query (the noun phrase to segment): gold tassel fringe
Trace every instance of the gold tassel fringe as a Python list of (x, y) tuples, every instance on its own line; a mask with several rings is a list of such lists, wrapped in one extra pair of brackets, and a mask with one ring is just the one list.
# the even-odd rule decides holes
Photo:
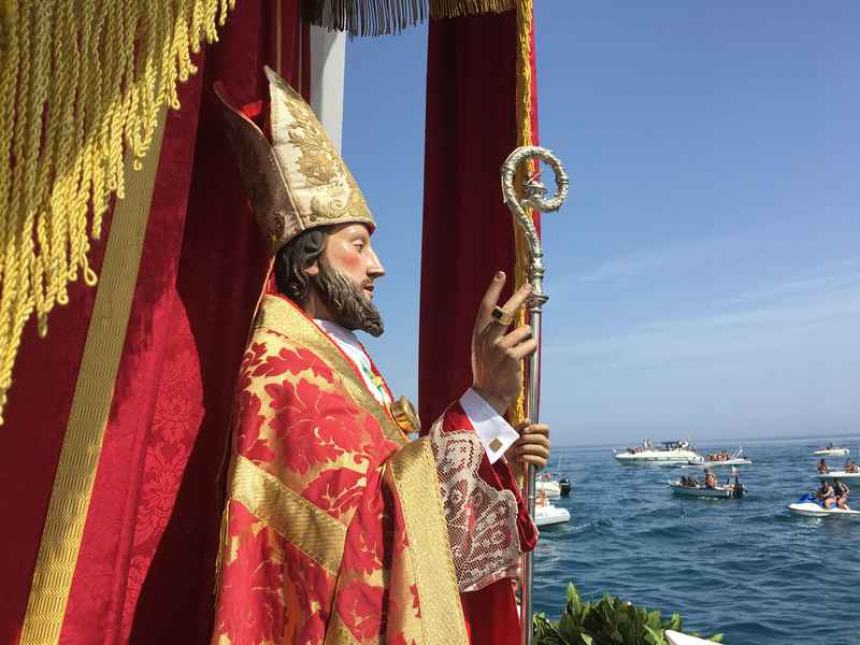
[[(533, 11), (532, 0), (517, 0), (517, 42), (516, 97), (517, 147), (533, 145), (532, 123), (531, 118), (532, 106), (531, 36), (533, 25)], [(518, 289), (529, 280), (528, 270), (529, 250), (527, 242), (518, 222), (514, 221), (515, 255), (514, 289)], [(523, 381), (525, 386), (509, 410), (510, 423), (515, 427), (526, 418), (525, 401), (527, 379)], [(525, 308), (521, 308), (514, 322), (514, 327), (525, 324), (527, 317)], [(526, 178), (524, 171), (518, 171), (514, 184), (521, 190)], [(534, 217), (533, 211), (528, 210), (529, 217)], [(531, 173), (535, 170), (531, 166), (527, 173)]]
[(485, 13), (500, 13), (514, 8), (516, 0), (303, 0), (303, 17), (307, 22), (332, 30), (347, 31), (353, 36), (373, 36), (398, 33), (429, 18), (448, 18)]
[(202, 39), (212, 43), (236, 0), (53, 0), (45, 3), (28, 0), (0, 0), (0, 105), (6, 106), (0, 113), (0, 426), (24, 325), (35, 312), (40, 336), (47, 334), (47, 316), (56, 304), (68, 304), (68, 285), (81, 277), (89, 287), (98, 280), (87, 259), (91, 240), (100, 238), (103, 215), (112, 195), (125, 197), (124, 156), (129, 153), (139, 162), (151, 145), (161, 105), (178, 108), (177, 85), (196, 71), (190, 56), (199, 51)]

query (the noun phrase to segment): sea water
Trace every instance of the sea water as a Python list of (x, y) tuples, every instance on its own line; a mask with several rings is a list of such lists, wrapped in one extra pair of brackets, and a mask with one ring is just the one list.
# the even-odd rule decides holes
[[(660, 609), (666, 617), (677, 611), (683, 616), (685, 631), (722, 632), (728, 645), (860, 644), (860, 517), (809, 518), (792, 514), (786, 506), (817, 487), (817, 459), (810, 454), (828, 440), (745, 441), (743, 447), (754, 463), (739, 470), (748, 495), (742, 499), (717, 500), (689, 498), (673, 494), (666, 482), (683, 474), (701, 476), (701, 471), (648, 465), (618, 464), (609, 448), (555, 448), (551, 463), (572, 479), (572, 495), (553, 502), (571, 510), (572, 522), (543, 529), (535, 554), (535, 610), (557, 618), (564, 604), (567, 582), (574, 582), (583, 598), (597, 600), (605, 591), (639, 605)], [(851, 457), (859, 460), (860, 436), (834, 441), (851, 449)], [(852, 492), (849, 504), (860, 510), (860, 480), (847, 480)], [(738, 447), (725, 441), (719, 445), (699, 444), (699, 453)], [(831, 469), (841, 469), (845, 457), (827, 458)], [(722, 484), (728, 469), (715, 470)]]

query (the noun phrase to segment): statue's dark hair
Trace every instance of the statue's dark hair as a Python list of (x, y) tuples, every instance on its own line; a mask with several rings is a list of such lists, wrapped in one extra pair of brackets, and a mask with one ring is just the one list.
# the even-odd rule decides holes
[(315, 262), (320, 259), (325, 248), (329, 234), (329, 227), (317, 227), (302, 232), (281, 248), (276, 254), (274, 268), (276, 282), (279, 292), (292, 300), (301, 306), (307, 297), (310, 287), (310, 277), (305, 271)]

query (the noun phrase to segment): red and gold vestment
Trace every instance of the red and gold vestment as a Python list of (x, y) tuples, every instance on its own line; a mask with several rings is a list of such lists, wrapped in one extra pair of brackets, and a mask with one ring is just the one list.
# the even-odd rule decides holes
[(515, 575), (520, 551), (534, 547), (536, 532), (504, 460), (491, 466), (466, 414), (454, 403), (424, 438), (410, 441), (394, 421), (389, 410), (373, 397), (356, 368), (330, 337), (289, 300), (273, 294), (263, 298), (241, 370), (235, 417), (234, 452), (230, 472), (213, 643), (468, 643), (469, 634), (458, 594), (496, 587)]

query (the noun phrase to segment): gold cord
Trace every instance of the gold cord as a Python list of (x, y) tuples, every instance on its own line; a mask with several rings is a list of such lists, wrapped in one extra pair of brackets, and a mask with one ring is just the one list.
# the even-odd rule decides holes
[[(517, 0), (517, 26), (516, 111), (517, 133), (516, 147), (534, 145), (531, 116), (532, 112), (532, 78), (531, 55), (531, 36), (533, 25), (533, 13), (532, 0)], [(521, 227), (515, 219), (513, 223), (515, 246), (514, 290), (529, 281), (528, 271), (529, 248)], [(510, 423), (515, 427), (525, 419), (525, 386), (509, 410)], [(524, 306), (515, 317), (514, 327), (526, 324), (526, 311)], [(522, 171), (518, 171), (515, 184), (521, 191), (525, 178)], [(533, 218), (535, 213), (529, 208), (528, 215)]]
[(82, 275), (85, 283), (92, 287), (98, 279), (88, 260), (91, 240), (100, 238), (103, 215), (113, 194), (122, 199), (125, 193), (124, 156), (130, 152), (136, 170), (152, 143), (160, 106), (178, 107), (177, 85), (196, 71), (190, 56), (199, 51), (202, 39), (212, 42), (236, 0), (59, 0), (43, 3), (26, 0), (0, 0), (0, 104), (10, 108), (0, 110), (0, 426), (25, 323), (35, 313), (40, 336), (46, 336), (48, 315), (55, 305), (69, 303), (68, 285)]

